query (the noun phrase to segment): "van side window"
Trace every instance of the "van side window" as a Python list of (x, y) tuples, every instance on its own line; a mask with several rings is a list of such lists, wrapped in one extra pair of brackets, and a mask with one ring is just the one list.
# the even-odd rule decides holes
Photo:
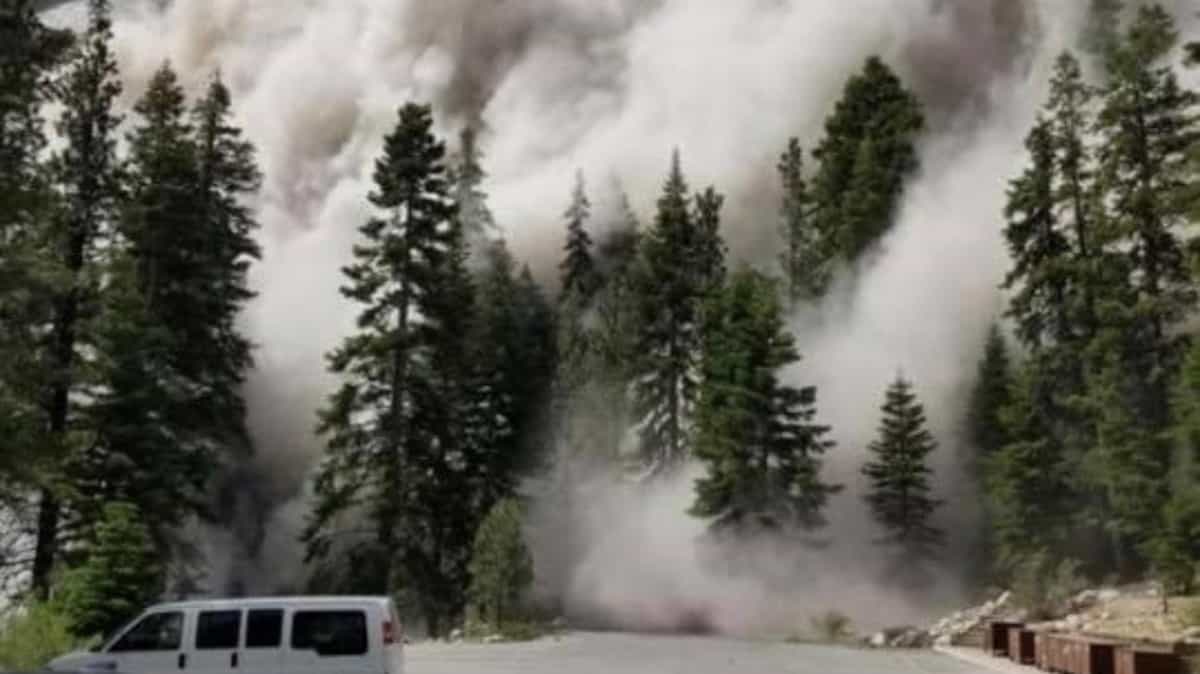
[(280, 646), (282, 639), (283, 611), (279, 609), (258, 609), (249, 611), (247, 617), (246, 648), (276, 648)]
[(365, 612), (361, 611), (297, 611), (293, 617), (291, 645), (294, 650), (315, 650), (319, 656), (349, 656), (366, 654), (368, 650), (368, 642)]
[(237, 649), (240, 630), (241, 610), (226, 610), (224, 611), (205, 611), (200, 613), (198, 618), (195, 644), (196, 648), (201, 650), (212, 649)]
[(110, 648), (108, 652), (167, 651), (179, 650), (182, 642), (183, 616), (182, 612), (163, 612), (147, 615), (127, 632)]

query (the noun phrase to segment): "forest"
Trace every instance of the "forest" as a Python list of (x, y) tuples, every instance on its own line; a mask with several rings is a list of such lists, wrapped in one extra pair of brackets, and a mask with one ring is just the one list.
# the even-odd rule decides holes
[[(562, 207), (558, 282), (544, 285), (512, 251), (488, 204), (483, 136), (469, 125), (450, 139), (438, 136), (437, 109), (422, 101), (401, 102), (373, 167), (368, 220), (350, 223), (357, 241), (337, 292), (357, 308), (356, 326), (324, 362), (335, 382), (312, 425), (324, 448), (302, 532), (308, 592), (390, 594), (438, 636), (476, 616), (500, 622), (517, 608), (536, 571), (520, 538), (526, 479), (584, 465), (652, 485), (694, 463), (704, 468), (687, 515), (703, 520), (712, 537), (837, 538), (824, 516), (830, 499), (846, 489), (826, 477), (823, 464), (834, 451), (816, 386), (792, 386), (782, 372), (802, 362), (805, 347), (788, 328), (793, 310), (820, 301), (844, 270), (869, 256), (894, 223), (926, 124), (922, 102), (884, 59), (871, 56), (845, 84), (813, 147), (783, 138), (778, 151), (777, 253), (769, 265), (732, 257), (722, 237), (730, 224), (719, 187), (689, 185), (685, 146), (668, 156), (654, 213), (639, 215), (630, 206), (598, 236), (585, 173), (575, 174), (571, 192), (543, 198)], [(239, 315), (256, 297), (249, 272), (262, 256), (251, 199), (263, 181), (254, 143), (234, 122), (232, 95), (220, 72), (191, 100), (169, 62), (163, 63), (127, 114), (116, 109), (122, 89), (108, 0), (90, 0), (87, 28), (78, 34), (45, 26), (30, 0), (0, 0), (0, 558), (5, 591), (17, 604), (61, 612), (66, 630), (80, 639), (108, 633), (157, 598), (228, 592), (198, 583), (204, 561), (184, 531), (190, 521), (229, 522), (226, 493), (238, 465), (255, 452), (243, 390), (257, 347), (239, 328)], [(1007, 185), (1005, 311), (980, 350), (976, 382), (963, 420), (972, 447), (967, 466), (987, 534), (971, 557), (974, 583), (1003, 585), (1018, 574), (1052, 575), (1067, 567), (1091, 579), (1155, 579), (1174, 594), (1193, 592), (1200, 547), (1200, 347), (1193, 334), (1200, 287), (1200, 95), (1180, 80), (1200, 55), (1163, 7), (1145, 4), (1122, 21), (1114, 3), (1085, 53), (1064, 52), (1054, 65), (1049, 95), (1026, 139), (1025, 169)], [(930, 585), (948, 536), (929, 458), (939, 447), (918, 394), (921, 366), (915, 362), (861, 407), (879, 423), (861, 471), (889, 583), (916, 589)]]

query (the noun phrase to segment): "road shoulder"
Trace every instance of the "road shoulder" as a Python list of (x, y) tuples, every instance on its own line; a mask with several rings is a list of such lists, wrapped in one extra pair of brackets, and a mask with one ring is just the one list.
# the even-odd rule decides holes
[(980, 650), (976, 649), (948, 646), (935, 646), (933, 650), (938, 653), (1001, 674), (1027, 674), (1041, 671), (1033, 667), (1019, 665), (1007, 659), (989, 655)]

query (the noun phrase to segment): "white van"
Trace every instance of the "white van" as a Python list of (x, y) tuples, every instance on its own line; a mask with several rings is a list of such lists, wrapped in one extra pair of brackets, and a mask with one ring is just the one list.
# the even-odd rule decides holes
[(403, 670), (403, 636), (394, 604), (387, 597), (281, 597), (176, 602), (152, 606), (94, 651), (67, 655), (50, 662), (49, 670), (61, 672), (118, 672), (122, 674), (165, 674), (176, 671), (191, 674), (401, 674)]

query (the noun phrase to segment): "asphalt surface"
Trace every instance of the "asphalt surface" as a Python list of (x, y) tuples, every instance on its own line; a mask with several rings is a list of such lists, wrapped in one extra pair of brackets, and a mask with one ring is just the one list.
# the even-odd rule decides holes
[(420, 643), (406, 646), (406, 674), (848, 674), (995, 674), (987, 670), (930, 651), (887, 651), (694, 637), (672, 637), (613, 634), (575, 633), (556, 639), (547, 639), (529, 643), (480, 645), (466, 644)]

